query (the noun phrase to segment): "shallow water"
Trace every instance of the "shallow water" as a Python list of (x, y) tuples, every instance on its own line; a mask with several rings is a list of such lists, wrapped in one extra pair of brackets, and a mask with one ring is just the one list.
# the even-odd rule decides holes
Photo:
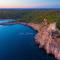
[(12, 22), (16, 21), (15, 20), (11, 19), (0, 19), (0, 23)]
[(28, 27), (20, 24), (15, 24), (13, 25), (8, 25), (10, 26), (6, 25), (7, 26), (0, 25), (0, 60), (46, 60), (44, 59), (49, 60), (55, 60), (53, 56), (50, 56), (45, 53), (42, 49), (39, 49), (34, 40), (35, 40), (34, 37), (37, 32), (31, 28)]

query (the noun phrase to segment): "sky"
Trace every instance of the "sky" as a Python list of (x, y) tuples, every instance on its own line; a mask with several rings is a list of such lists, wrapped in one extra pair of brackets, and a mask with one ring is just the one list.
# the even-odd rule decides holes
[(60, 0), (0, 0), (0, 8), (60, 8)]

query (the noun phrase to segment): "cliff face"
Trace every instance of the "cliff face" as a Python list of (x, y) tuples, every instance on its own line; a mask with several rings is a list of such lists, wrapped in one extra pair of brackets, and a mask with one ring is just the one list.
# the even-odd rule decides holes
[[(39, 43), (39, 48), (43, 47), (46, 51), (48, 53), (52, 53), (55, 57), (56, 58), (58, 59), (56, 60), (60, 60), (60, 34), (57, 28), (56, 27), (56, 23), (48, 23), (45, 21), (41, 24), (35, 24), (31, 23), (33, 24), (27, 24), (32, 27), (36, 30), (38, 31), (38, 32), (35, 37), (35, 40), (38, 45)], [(58, 38), (58, 36), (59, 36), (59, 37)]]

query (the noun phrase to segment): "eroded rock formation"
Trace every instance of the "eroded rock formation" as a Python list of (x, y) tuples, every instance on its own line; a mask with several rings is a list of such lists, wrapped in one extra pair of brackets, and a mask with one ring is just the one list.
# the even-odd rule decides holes
[(38, 31), (38, 32), (35, 37), (35, 40), (38, 45), (39, 43), (39, 48), (43, 47), (46, 51), (48, 53), (52, 53), (55, 57), (56, 58), (58, 59), (56, 60), (60, 60), (60, 30), (56, 28), (56, 23), (55, 22), (53, 23), (48, 23), (46, 18), (46, 21), (44, 18), (44, 21), (40, 24), (32, 24), (34, 23), (27, 24), (30, 26), (34, 28), (34, 29)]

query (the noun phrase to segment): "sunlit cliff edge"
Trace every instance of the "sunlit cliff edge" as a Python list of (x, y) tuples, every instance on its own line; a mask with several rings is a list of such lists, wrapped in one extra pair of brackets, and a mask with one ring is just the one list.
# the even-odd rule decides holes
[(60, 60), (60, 31), (56, 26), (56, 22), (50, 23), (46, 20), (48, 19), (44, 19), (44, 20), (41, 24), (37, 24), (31, 23), (27, 24), (27, 25), (32, 27), (33, 28), (38, 31), (38, 32), (35, 37), (35, 41), (39, 46), (39, 48), (44, 48), (48, 54), (53, 54), (57, 60)]

